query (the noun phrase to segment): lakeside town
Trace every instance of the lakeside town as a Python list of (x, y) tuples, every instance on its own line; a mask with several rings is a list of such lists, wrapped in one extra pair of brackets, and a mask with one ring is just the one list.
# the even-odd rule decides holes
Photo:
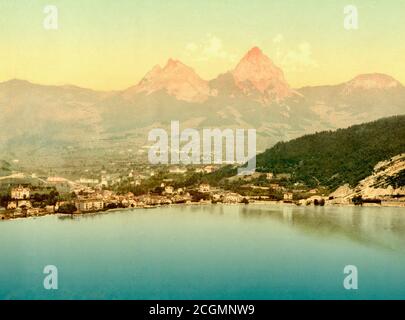
[(291, 182), (291, 174), (286, 173), (258, 172), (241, 176), (236, 175), (223, 177), (224, 167), (218, 165), (194, 166), (155, 167), (146, 165), (133, 168), (122, 168), (121, 172), (113, 174), (104, 169), (100, 170), (98, 179), (95, 173), (82, 176), (74, 180), (59, 176), (40, 176), (34, 173), (13, 172), (8, 176), (0, 177), (0, 219), (4, 220), (52, 214), (86, 214), (116, 209), (135, 208), (153, 208), (159, 206), (178, 204), (242, 204), (257, 203), (324, 206), (337, 205), (405, 206), (403, 188), (383, 193), (372, 195), (364, 199), (345, 184), (330, 194), (326, 188), (308, 188), (303, 184)]
[[(66, 214), (77, 214), (103, 211), (121, 208), (150, 208), (158, 206), (174, 204), (193, 204), (224, 203), (231, 204), (262, 200), (269, 200), (270, 196), (246, 196), (205, 183), (199, 183), (189, 186), (179, 186), (179, 180), (191, 175), (186, 168), (175, 167), (170, 169), (164, 174), (155, 172), (151, 170), (145, 170), (137, 174), (132, 169), (126, 177), (108, 173), (104, 170), (101, 171), (100, 179), (90, 178), (80, 178), (74, 181), (59, 176), (39, 177), (34, 174), (28, 175), (16, 172), (9, 176), (0, 178), (3, 190), (7, 190), (5, 195), (1, 197), (0, 219), (8, 219), (44, 215), (57, 213)], [(220, 167), (205, 166), (193, 170), (193, 175), (202, 175), (212, 173)], [(292, 200), (292, 193), (284, 193), (285, 200)], [(125, 192), (124, 189), (132, 190), (135, 192)], [(25, 180), (25, 184), (20, 182)]]

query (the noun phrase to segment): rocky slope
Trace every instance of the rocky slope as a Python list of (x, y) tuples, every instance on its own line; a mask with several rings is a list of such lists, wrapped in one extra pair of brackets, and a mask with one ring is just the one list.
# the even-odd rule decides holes
[(360, 197), (363, 199), (378, 199), (382, 200), (397, 199), (405, 203), (405, 152), (388, 160), (382, 161), (375, 166), (372, 174), (359, 182), (357, 186), (353, 188), (346, 184), (346, 185), (340, 187), (329, 196), (333, 198), (332, 202), (337, 203), (348, 203), (355, 197)]
[(176, 60), (169, 59), (166, 65), (162, 68), (158, 65), (153, 68), (140, 82), (139, 84), (124, 91), (122, 95), (126, 98), (131, 99), (140, 93), (145, 93), (148, 95), (161, 91), (179, 100), (198, 103), (206, 100), (210, 94), (210, 89), (207, 82), (200, 78), (193, 69)]

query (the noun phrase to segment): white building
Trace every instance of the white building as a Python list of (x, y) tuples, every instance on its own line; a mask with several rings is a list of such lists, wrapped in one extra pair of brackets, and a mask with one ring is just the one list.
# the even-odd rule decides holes
[(94, 211), (98, 211), (103, 209), (104, 207), (104, 201), (99, 199), (85, 199), (87, 200), (82, 200), (76, 201), (75, 205), (78, 211), (85, 212)]
[(72, 188), (70, 181), (67, 179), (62, 177), (58, 177), (54, 176), (55, 177), (48, 177), (47, 180), (48, 184), (49, 184), (55, 187), (58, 192), (65, 193), (70, 192)]
[(83, 185), (95, 185), (99, 184), (99, 180), (97, 179), (80, 178), (77, 182)]
[(16, 201), (10, 201), (7, 206), (7, 209), (10, 210), (11, 210), (24, 207), (27, 208), (32, 208), (32, 205), (30, 200), (18, 200)]
[(210, 185), (208, 184), (200, 184), (199, 187), (199, 192), (206, 193), (206, 192), (210, 192)]
[(17, 208), (17, 202), (15, 201), (12, 201), (8, 202), (7, 208), (8, 210), (12, 210)]
[(180, 168), (176, 167), (177, 168), (173, 168), (169, 170), (169, 173), (176, 174), (185, 174), (187, 171), (187, 169), (183, 168), (184, 169)]
[(67, 179), (62, 177), (52, 176), (54, 177), (48, 177), (47, 180), (48, 183), (62, 183), (67, 182)]
[(214, 166), (210, 165), (208, 165), (208, 166), (196, 168), (195, 171), (197, 173), (211, 173), (215, 171), (217, 169)]
[(168, 194), (173, 194), (174, 190), (175, 189), (171, 186), (166, 186), (165, 189), (165, 193)]
[(14, 188), (11, 191), (11, 198), (17, 200), (29, 199), (30, 195), (30, 189), (19, 186), (20, 187)]
[(285, 193), (284, 194), (284, 200), (293, 200), (293, 193), (289, 192)]
[(223, 197), (223, 203), (240, 203), (243, 198), (241, 195), (234, 193), (226, 193)]

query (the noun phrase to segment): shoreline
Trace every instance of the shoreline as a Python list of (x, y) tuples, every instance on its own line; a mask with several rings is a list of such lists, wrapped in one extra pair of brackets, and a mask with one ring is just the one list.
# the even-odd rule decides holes
[(405, 208), (405, 202), (400, 204), (396, 203), (392, 204), (387, 203), (377, 204), (372, 203), (368, 204), (357, 205), (349, 203), (345, 204), (345, 203), (336, 204), (326, 203), (322, 206), (310, 205), (303, 205), (295, 202), (273, 201), (258, 200), (247, 203), (226, 203), (198, 202), (182, 203), (162, 204), (149, 206), (127, 207), (85, 212), (76, 212), (71, 214), (57, 213), (43, 213), (34, 215), (24, 216), (19, 215), (17, 216), (12, 216), (5, 211), (0, 214), (0, 221), (19, 220), (19, 219), (36, 218), (47, 216), (56, 215), (62, 217), (66, 217), (98, 215), (104, 213), (112, 213), (116, 211), (121, 211), (138, 210), (142, 209), (146, 210), (155, 209), (163, 207), (173, 207), (198, 206), (219, 205), (236, 206), (259, 205), (279, 206), (294, 207), (319, 207), (323, 208), (340, 207), (364, 207), (387, 208)]

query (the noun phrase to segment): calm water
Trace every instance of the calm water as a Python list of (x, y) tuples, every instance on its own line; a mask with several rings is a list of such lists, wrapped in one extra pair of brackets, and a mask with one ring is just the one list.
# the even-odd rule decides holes
[[(241, 206), (219, 206), (204, 206), (164, 207), (150, 210), (144, 209), (70, 218), (53, 216), (0, 222), (0, 299), (7, 299), (188, 299), (357, 299), (362, 298), (405, 299), (405, 210), (400, 208), (310, 208), (257, 205)], [(348, 264), (357, 266), (359, 274), (359, 289), (348, 291), (343, 288), (343, 267)], [(59, 276), (59, 290), (50, 291), (43, 289), (44, 265), (57, 265)]]

